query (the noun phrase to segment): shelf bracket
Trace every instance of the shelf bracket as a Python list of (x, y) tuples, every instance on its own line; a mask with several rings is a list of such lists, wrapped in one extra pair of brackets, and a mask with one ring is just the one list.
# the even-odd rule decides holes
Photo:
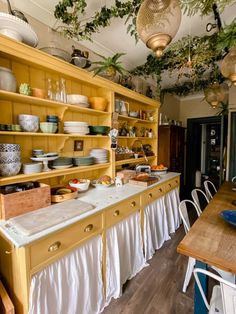
[(68, 110), (68, 106), (64, 106), (60, 108), (59, 117), (60, 121), (62, 121), (64, 117), (65, 112)]
[(62, 151), (64, 146), (66, 142), (69, 138), (67, 135), (66, 137), (62, 139), (62, 143), (59, 147), (58, 149), (60, 153)]

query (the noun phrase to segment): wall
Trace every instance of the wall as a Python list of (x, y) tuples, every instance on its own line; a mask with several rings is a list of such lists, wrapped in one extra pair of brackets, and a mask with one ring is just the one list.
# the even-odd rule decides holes
[(180, 120), (179, 115), (180, 117), (179, 107), (180, 109), (180, 100), (179, 98), (169, 94), (167, 94), (166, 96), (165, 94), (164, 102), (160, 109), (160, 113), (162, 114), (162, 118), (163, 120), (165, 116), (170, 120)]

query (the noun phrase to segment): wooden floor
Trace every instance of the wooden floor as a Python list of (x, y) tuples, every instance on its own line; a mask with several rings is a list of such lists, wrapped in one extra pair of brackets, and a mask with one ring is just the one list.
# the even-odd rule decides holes
[(176, 248), (178, 244), (184, 236), (183, 226), (181, 226), (172, 237), (172, 239), (166, 242), (162, 248), (158, 250), (151, 260), (149, 260), (150, 266), (146, 267), (137, 275), (125, 284), (122, 297), (116, 300), (113, 299), (109, 306), (101, 313), (106, 314), (169, 314), (184, 314), (193, 313), (193, 299), (194, 283), (193, 276), (187, 290), (186, 294), (182, 293), (182, 287), (188, 258), (177, 253)]

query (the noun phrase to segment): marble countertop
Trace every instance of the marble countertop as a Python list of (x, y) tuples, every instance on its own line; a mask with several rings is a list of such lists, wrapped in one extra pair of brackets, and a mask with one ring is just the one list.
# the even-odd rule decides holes
[[(64, 228), (70, 225), (94, 214), (120, 202), (128, 198), (138, 194), (173, 178), (180, 175), (179, 173), (168, 172), (167, 174), (161, 176), (161, 179), (156, 183), (148, 187), (144, 187), (130, 184), (126, 184), (120, 187), (113, 186), (108, 188), (104, 190), (100, 190), (92, 188), (87, 191), (83, 193), (79, 193), (78, 201), (82, 201), (93, 205), (93, 209), (85, 211), (81, 210), (80, 214), (55, 225), (37, 233), (30, 235), (25, 235), (12, 225), (9, 221), (5, 220), (0, 221), (0, 230), (4, 236), (8, 239), (17, 247), (25, 246), (33, 242), (54, 232)], [(64, 201), (61, 205), (65, 211), (69, 201)], [(56, 205), (50, 205), (52, 206), (47, 207), (51, 212)], [(23, 215), (33, 215), (34, 211)], [(76, 207), (76, 200), (73, 201)], [(36, 211), (42, 210), (41, 208)]]

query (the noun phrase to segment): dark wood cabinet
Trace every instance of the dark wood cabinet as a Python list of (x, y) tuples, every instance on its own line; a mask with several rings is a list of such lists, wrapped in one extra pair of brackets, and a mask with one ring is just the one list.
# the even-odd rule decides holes
[(185, 128), (180, 126), (172, 125), (160, 125), (158, 131), (158, 164), (162, 163), (164, 166), (168, 167), (169, 171), (177, 172), (181, 173), (180, 181), (182, 188), (184, 181), (184, 168), (185, 144)]

